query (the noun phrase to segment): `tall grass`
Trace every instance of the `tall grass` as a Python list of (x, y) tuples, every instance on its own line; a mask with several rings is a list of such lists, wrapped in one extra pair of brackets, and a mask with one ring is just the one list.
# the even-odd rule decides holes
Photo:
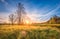
[(38, 30), (28, 30), (30, 31), (24, 30), (14, 30), (16, 31), (5, 33), (7, 32), (0, 32), (0, 39), (60, 39), (60, 32), (59, 32), (55, 30), (45, 29), (47, 30), (40, 30), (36, 29)]

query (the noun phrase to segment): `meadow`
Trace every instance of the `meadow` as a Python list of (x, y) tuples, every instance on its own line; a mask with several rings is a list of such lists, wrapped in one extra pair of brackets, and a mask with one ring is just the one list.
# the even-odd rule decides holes
[(60, 39), (60, 29), (59, 29), (55, 27), (47, 26), (45, 26), (41, 27), (43, 26), (38, 26), (26, 25), (0, 25), (0, 39)]

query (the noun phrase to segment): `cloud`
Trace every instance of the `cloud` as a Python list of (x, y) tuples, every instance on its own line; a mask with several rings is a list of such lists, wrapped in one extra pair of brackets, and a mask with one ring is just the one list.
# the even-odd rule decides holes
[(8, 9), (10, 6), (10, 4), (6, 1), (8, 0), (0, 0), (4, 5), (4, 6), (8, 11)]
[(54, 9), (50, 10), (48, 13), (44, 14), (39, 14), (43, 12), (38, 13), (38, 10), (33, 10), (32, 12), (28, 12), (28, 14), (27, 14), (30, 19), (34, 22), (45, 22), (49, 20), (52, 16), (56, 15), (56, 12), (60, 7), (58, 4)]
[(4, 0), (0, 0), (2, 2), (6, 1)]
[(6, 5), (8, 5), (8, 1), (7, 3), (6, 0), (0, 0), (0, 1)]

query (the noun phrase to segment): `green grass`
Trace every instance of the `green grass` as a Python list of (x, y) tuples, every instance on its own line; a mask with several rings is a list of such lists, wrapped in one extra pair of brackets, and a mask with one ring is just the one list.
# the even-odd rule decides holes
[[(60, 39), (60, 32), (59, 32), (55, 30), (50, 30), (46, 29), (48, 30), (28, 30), (30, 31), (24, 30), (14, 30), (16, 31), (5, 33), (7, 32), (0, 32), (0, 39)], [(22, 31), (23, 31), (23, 32), (22, 33)], [(23, 33), (24, 32), (26, 33)]]
[[(20, 26), (15, 27), (17, 26), (8, 26), (4, 25), (6, 26), (3, 25), (4, 27), (1, 26), (0, 29), (0, 39), (60, 39), (60, 31), (56, 30), (57, 29), (49, 28), (47, 26), (47, 29), (43, 29), (43, 27), (39, 28), (38, 26), (38, 28), (35, 26), (37, 29), (34, 28), (34, 29), (30, 27), (34, 27), (33, 26), (29, 27), (30, 26), (22, 26), (18, 29), (15, 29), (19, 27)], [(31, 28), (31, 29), (28, 29), (28, 27)], [(12, 29), (12, 27), (13, 27), (13, 28)], [(20, 30), (20, 28), (21, 28), (21, 29)], [(23, 28), (23, 29), (22, 30), (22, 28)]]

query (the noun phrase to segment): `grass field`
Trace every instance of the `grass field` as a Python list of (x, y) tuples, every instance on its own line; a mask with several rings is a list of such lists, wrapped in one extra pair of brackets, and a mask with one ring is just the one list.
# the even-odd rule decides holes
[(26, 25), (0, 25), (0, 39), (60, 39), (60, 29), (59, 29), (55, 27), (51, 27), (50, 25), (48, 26), (38, 26)]

